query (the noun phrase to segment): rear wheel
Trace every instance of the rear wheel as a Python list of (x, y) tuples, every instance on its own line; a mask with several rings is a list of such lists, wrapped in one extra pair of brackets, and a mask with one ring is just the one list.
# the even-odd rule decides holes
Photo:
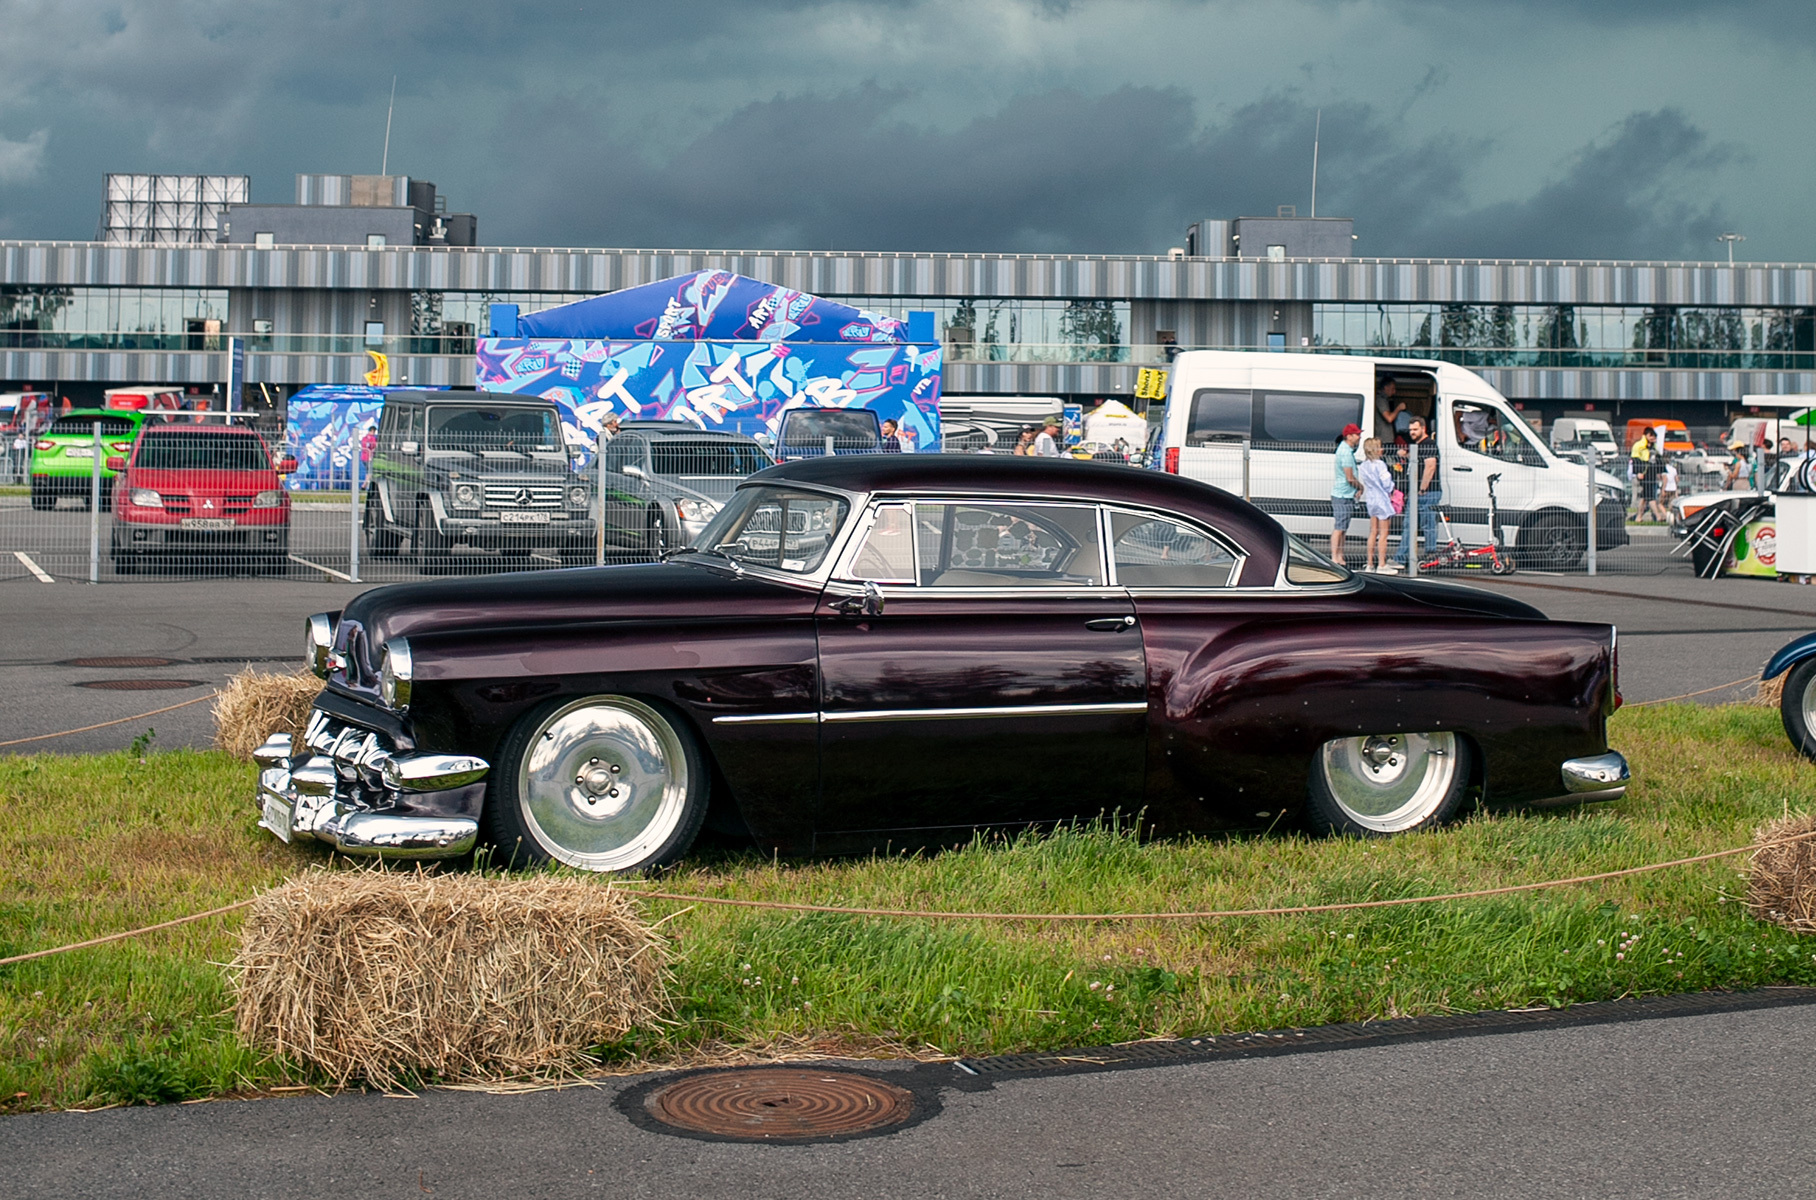
[(363, 529), (368, 553), (375, 559), (388, 559), (397, 557), (402, 539), (401, 535), (389, 529), (385, 519), (381, 499), (369, 494), (363, 520)]
[(56, 495), (45, 486), (34, 480), (31, 485), (30, 500), (30, 505), (33, 511), (50, 511), (56, 507), (57, 499)]
[(1582, 561), (1586, 548), (1586, 530), (1572, 517), (1563, 513), (1541, 513), (1521, 525), (1516, 553), (1519, 563), (1529, 569), (1553, 571), (1567, 571), (1575, 569)]
[(1804, 661), (1792, 669), (1785, 679), (1780, 702), (1781, 719), (1785, 730), (1794, 748), (1805, 757), (1816, 760), (1816, 657)]
[(413, 537), (413, 548), (418, 567), (422, 569), (440, 568), (446, 565), (449, 557), (451, 541), (436, 526), (432, 509), (426, 502), (418, 503)]
[(1310, 775), (1308, 821), (1319, 832), (1363, 836), (1384, 836), (1436, 827), (1451, 819), (1462, 805), (1469, 781), (1468, 744), (1451, 732), (1381, 734), (1333, 739), (1322, 746), (1316, 755)]
[(693, 842), (705, 817), (710, 777), (700, 750), (682, 723), (663, 710), (632, 697), (604, 695), (549, 703), (524, 716), (507, 736), (492, 773), (484, 819), (487, 836), (507, 864), (525, 866), (557, 861), (586, 871), (619, 872), (663, 866), (678, 860)]

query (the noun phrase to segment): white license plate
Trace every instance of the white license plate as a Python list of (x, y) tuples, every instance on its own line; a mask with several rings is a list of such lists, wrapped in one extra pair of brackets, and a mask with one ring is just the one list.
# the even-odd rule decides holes
[(185, 517), (180, 520), (180, 527), (194, 529), (231, 529), (236, 525), (233, 518), (209, 518)]
[(65, 456), (69, 458), (75, 458), (92, 459), (95, 455), (92, 447), (69, 446), (64, 449)]
[(503, 524), (548, 524), (551, 516), (545, 512), (514, 512), (506, 511), (498, 514), (497, 519)]
[(287, 843), (292, 840), (291, 813), (289, 805), (283, 799), (267, 794), (263, 800), (263, 817), (259, 823)]

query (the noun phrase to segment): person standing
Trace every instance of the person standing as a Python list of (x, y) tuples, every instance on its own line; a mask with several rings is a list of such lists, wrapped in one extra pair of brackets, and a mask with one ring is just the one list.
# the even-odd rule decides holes
[(1333, 525), (1330, 541), (1331, 561), (1339, 565), (1344, 563), (1343, 546), (1348, 527), (1353, 518), (1357, 499), (1361, 489), (1357, 472), (1358, 462), (1355, 451), (1361, 439), (1361, 428), (1353, 423), (1345, 426), (1336, 447), (1331, 495)]
[(1651, 509), (1655, 519), (1668, 524), (1671, 519), (1671, 507), (1677, 499), (1679, 487), (1679, 471), (1675, 460), (1664, 456), (1659, 474), (1659, 485), (1658, 494), (1651, 504)]
[[(1413, 480), (1408, 479), (1408, 491), (1416, 493), (1418, 540), (1428, 554), (1438, 543), (1438, 511), (1443, 502), (1439, 447), (1424, 418), (1414, 417), (1410, 422), (1408, 434), (1411, 445), (1417, 448), (1416, 487)], [(1410, 569), (1410, 557), (1414, 540), (1409, 529), (1403, 536), (1399, 562), (1402, 569)]]
[(1057, 458), (1062, 457), (1057, 440), (1061, 427), (1059, 420), (1049, 419), (1035, 439), (1031, 453), (1034, 457)]
[(1405, 433), (1410, 420), (1406, 404), (1397, 398), (1397, 383), (1393, 378), (1387, 378), (1379, 386), (1377, 398), (1377, 429), (1384, 432), (1391, 431), (1396, 434)]
[(1635, 489), (1638, 503), (1635, 521), (1643, 521), (1650, 515), (1657, 493), (1659, 458), (1655, 445), (1656, 431), (1649, 426), (1643, 432), (1643, 436), (1635, 444), (1631, 452)]
[(1037, 432), (1034, 426), (1030, 425), (1023, 427), (1011, 452), (1015, 456), (1031, 456)]
[(1394, 486), (1392, 475), (1383, 457), (1383, 447), (1380, 438), (1368, 438), (1362, 444), (1362, 458), (1357, 473), (1363, 489), (1363, 498), (1369, 519), (1369, 530), (1364, 569), (1364, 573), (1390, 572), (1396, 569), (1388, 562), (1388, 541), (1394, 511), (1392, 497)]
[(881, 424), (880, 451), (884, 453), (901, 453), (903, 448), (899, 434), (899, 423), (894, 419), (885, 419)]

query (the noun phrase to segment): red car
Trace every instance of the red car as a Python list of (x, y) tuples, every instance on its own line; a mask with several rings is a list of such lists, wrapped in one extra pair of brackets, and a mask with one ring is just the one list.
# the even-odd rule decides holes
[(293, 457), (275, 461), (264, 439), (250, 427), (189, 425), (147, 426), (135, 442), (129, 458), (109, 458), (108, 467), (123, 472), (115, 487), (111, 556), (116, 572), (131, 573), (148, 561), (194, 556), (224, 557), (258, 570), (283, 571), (287, 564), (291, 502), (278, 477), (296, 468)]

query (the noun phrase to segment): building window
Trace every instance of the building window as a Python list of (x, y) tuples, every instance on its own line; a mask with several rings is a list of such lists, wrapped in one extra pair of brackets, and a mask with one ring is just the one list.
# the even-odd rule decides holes
[(255, 248), (266, 249), (274, 248), (275, 243), (274, 232), (255, 232), (254, 239)]
[(385, 333), (385, 324), (381, 321), (366, 321), (364, 339), (367, 346), (374, 347), (381, 347), (384, 341)]
[(366, 238), (366, 244), (367, 248), (384, 248), (387, 244), (386, 236), (382, 234), (368, 234)]
[(252, 322), (253, 333), (256, 335), (267, 336), (273, 332), (273, 322), (271, 319), (259, 318)]
[(1281, 244), (1269, 244), (1266, 249), (1266, 255), (1269, 260), (1280, 261), (1286, 259), (1286, 247)]

